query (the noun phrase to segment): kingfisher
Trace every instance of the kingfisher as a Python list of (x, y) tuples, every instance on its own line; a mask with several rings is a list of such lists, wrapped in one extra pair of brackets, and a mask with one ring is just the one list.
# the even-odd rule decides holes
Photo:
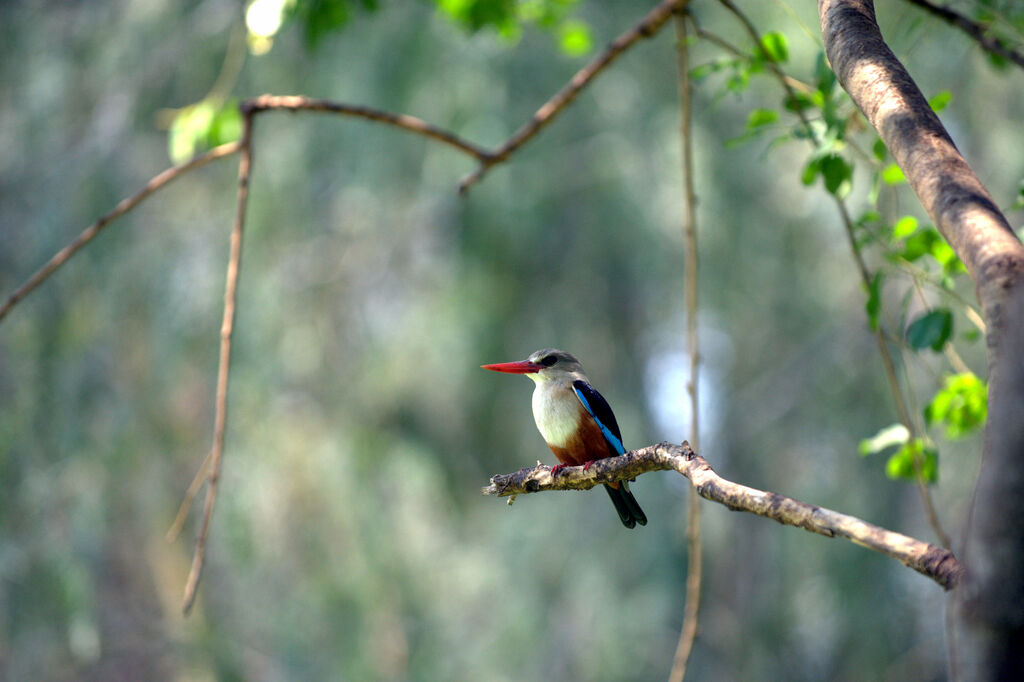
[[(578, 359), (567, 352), (551, 348), (535, 351), (524, 361), (482, 365), (483, 369), (514, 374), (524, 374), (534, 381), (535, 387), (532, 398), (532, 410), (537, 428), (560, 463), (551, 469), (553, 478), (565, 466), (582, 466), (587, 469), (598, 459), (621, 455), (626, 452), (614, 414), (606, 400), (589, 382)], [(647, 518), (629, 489), (626, 480), (604, 485), (622, 522), (628, 528), (647, 524)]]

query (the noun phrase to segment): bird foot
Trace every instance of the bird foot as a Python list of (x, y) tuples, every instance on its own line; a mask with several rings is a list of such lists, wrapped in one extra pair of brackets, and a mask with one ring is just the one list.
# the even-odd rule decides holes
[(597, 461), (595, 460), (590, 460), (583, 463), (583, 469), (585, 472), (589, 470), (589, 468)]
[(551, 474), (553, 478), (567, 465), (564, 464), (554, 465), (551, 469)]

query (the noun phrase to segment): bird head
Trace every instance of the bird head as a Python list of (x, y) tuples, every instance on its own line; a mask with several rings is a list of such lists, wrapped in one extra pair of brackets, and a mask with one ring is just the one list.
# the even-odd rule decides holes
[(582, 366), (574, 356), (567, 352), (551, 348), (547, 348), (533, 352), (526, 360), (520, 361), (485, 365), (481, 368), (505, 373), (524, 374), (536, 382), (548, 381), (569, 375), (582, 374)]

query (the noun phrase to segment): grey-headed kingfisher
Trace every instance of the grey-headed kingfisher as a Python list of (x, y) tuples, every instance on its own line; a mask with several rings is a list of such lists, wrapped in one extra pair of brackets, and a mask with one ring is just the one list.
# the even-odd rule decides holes
[[(614, 414), (604, 397), (591, 386), (578, 360), (567, 352), (551, 348), (535, 351), (524, 361), (482, 365), (484, 369), (507, 373), (524, 374), (536, 383), (532, 398), (532, 409), (537, 428), (560, 463), (551, 469), (553, 477), (565, 466), (582, 466), (586, 469), (596, 460), (624, 454), (625, 450)], [(628, 528), (647, 524), (647, 519), (625, 481), (604, 485), (622, 522)]]

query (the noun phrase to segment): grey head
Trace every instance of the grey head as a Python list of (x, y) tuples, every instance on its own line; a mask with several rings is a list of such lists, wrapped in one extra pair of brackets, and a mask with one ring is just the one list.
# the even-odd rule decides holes
[(541, 378), (552, 378), (559, 375), (574, 374), (583, 375), (583, 367), (574, 355), (561, 350), (552, 348), (546, 348), (533, 352), (526, 361), (544, 366), (545, 369), (539, 371)]

